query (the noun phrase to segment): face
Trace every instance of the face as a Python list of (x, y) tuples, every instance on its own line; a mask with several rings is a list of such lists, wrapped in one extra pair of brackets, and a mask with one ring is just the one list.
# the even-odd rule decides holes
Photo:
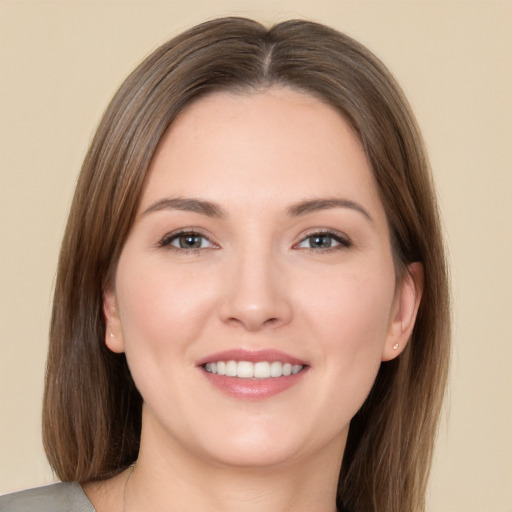
[(196, 102), (183, 111), (164, 136), (152, 161), (137, 217), (120, 257), (114, 285), (105, 292), (104, 309), (107, 322), (107, 345), (116, 352), (124, 351), (135, 382), (144, 400), (142, 448), (149, 444), (193, 455), (211, 463), (243, 466), (287, 464), (343, 450), (349, 423), (368, 395), (382, 361), (396, 356), (408, 340), (419, 298), (413, 278), (396, 287), (387, 221), (364, 151), (349, 126), (335, 110), (312, 97), (289, 89), (275, 89), (248, 94), (215, 93)]

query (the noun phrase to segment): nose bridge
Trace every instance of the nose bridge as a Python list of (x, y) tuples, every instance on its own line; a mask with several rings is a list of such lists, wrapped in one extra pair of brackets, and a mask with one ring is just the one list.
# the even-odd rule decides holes
[(252, 240), (242, 245), (234, 252), (231, 267), (229, 282), (221, 309), (223, 320), (228, 322), (242, 325), (246, 329), (252, 331), (268, 326), (276, 326), (289, 322), (291, 315), (291, 306), (285, 285), (286, 277), (282, 271), (278, 256), (270, 243), (259, 244)]

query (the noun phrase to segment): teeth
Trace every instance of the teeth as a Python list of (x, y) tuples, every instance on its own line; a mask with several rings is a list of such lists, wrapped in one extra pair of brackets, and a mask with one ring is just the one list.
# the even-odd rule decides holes
[(282, 363), (278, 361), (269, 362), (263, 361), (254, 363), (246, 361), (238, 361), (231, 360), (229, 361), (219, 361), (205, 364), (204, 367), (207, 372), (216, 374), (245, 379), (253, 378), (258, 379), (275, 378), (283, 376), (288, 376), (296, 374), (303, 369), (303, 365), (293, 365), (290, 363)]
[(292, 368), (292, 374), (297, 374), (302, 369), (302, 365), (293, 365)]
[(263, 379), (268, 378), (271, 376), (270, 365), (268, 362), (258, 362), (254, 364), (254, 378), (259, 379)]
[(279, 377), (283, 375), (283, 364), (279, 362), (275, 361), (269, 365), (269, 372), (271, 377)]
[(254, 376), (254, 366), (252, 363), (244, 361), (239, 361), (237, 367), (237, 376), (241, 378), (253, 378)]
[(233, 361), (228, 361), (226, 364), (226, 368), (225, 372), (226, 376), (234, 377), (237, 376), (237, 372), (238, 368), (237, 362)]

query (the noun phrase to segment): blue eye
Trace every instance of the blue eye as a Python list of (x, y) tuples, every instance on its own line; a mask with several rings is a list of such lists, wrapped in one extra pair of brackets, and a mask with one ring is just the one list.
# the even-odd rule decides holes
[(213, 248), (214, 244), (207, 238), (199, 233), (190, 231), (168, 235), (160, 242), (160, 246), (165, 247), (170, 246), (178, 250), (196, 250), (209, 248)]
[(328, 232), (320, 232), (316, 233), (312, 233), (302, 240), (297, 246), (301, 248), (317, 250), (323, 250), (347, 248), (351, 246), (351, 242), (346, 238), (345, 238), (340, 235)]

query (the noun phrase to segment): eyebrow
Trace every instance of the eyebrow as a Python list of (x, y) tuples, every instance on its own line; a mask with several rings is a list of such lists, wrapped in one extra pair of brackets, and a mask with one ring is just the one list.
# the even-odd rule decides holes
[(288, 210), (288, 214), (292, 216), (300, 216), (322, 210), (337, 208), (346, 208), (354, 210), (360, 213), (370, 221), (373, 223), (373, 219), (367, 210), (358, 203), (347, 199), (339, 198), (319, 198), (321, 199), (306, 200), (292, 205)]
[[(189, 211), (205, 215), (209, 217), (222, 219), (227, 216), (223, 209), (218, 205), (212, 202), (195, 198), (186, 198), (179, 197), (175, 198), (164, 198), (150, 205), (142, 214), (143, 217), (150, 213), (167, 209), (176, 210)], [(295, 217), (306, 215), (318, 211), (336, 208), (348, 208), (360, 213), (372, 223), (373, 219), (366, 209), (358, 203), (351, 200), (340, 198), (320, 198), (318, 199), (307, 200), (296, 203), (289, 207), (287, 211), (288, 215)]]
[(142, 217), (150, 213), (167, 209), (176, 210), (189, 211), (205, 215), (209, 217), (220, 218), (224, 218), (226, 215), (220, 206), (208, 201), (192, 198), (183, 198), (179, 197), (177, 198), (165, 198), (158, 201), (149, 206), (142, 214)]

